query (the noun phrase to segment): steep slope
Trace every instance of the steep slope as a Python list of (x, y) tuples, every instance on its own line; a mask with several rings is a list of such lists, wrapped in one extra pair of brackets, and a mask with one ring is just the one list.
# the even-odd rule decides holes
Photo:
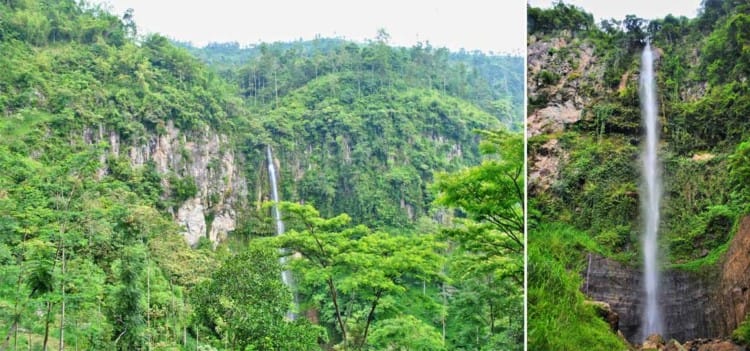
[[(2, 348), (63, 343), (61, 337), (83, 349), (138, 349), (147, 341), (136, 334), (147, 325), (163, 331), (147, 339), (152, 345), (162, 342), (167, 335), (180, 335), (189, 321), (178, 316), (188, 313), (183, 292), (201, 281), (216, 264), (212, 251), (190, 251), (185, 240), (194, 246), (204, 237), (220, 238), (233, 229), (237, 212), (244, 202), (243, 156), (234, 151), (227, 132), (241, 111), (241, 101), (232, 96), (230, 88), (183, 51), (177, 50), (163, 37), (150, 36), (137, 46), (132, 39), (132, 25), (95, 7), (82, 7), (74, 2), (8, 1), (0, 3), (0, 112), (0, 161), (4, 170), (0, 176), (0, 224), (4, 234), (0, 240), (2, 288), (0, 292)], [(213, 217), (214, 226), (204, 222)]]
[[(89, 4), (22, 0), (0, 2), (0, 167), (0, 227), (5, 234), (0, 239), (0, 349), (64, 347), (95, 350), (192, 349), (331, 349), (344, 347), (458, 349), (468, 344), (491, 349), (518, 348), (522, 337), (520, 255), (474, 243), (472, 237), (453, 242), (448, 235), (485, 232), (502, 241), (507, 235), (470, 209), (463, 212), (442, 206), (462, 208), (455, 198), (436, 209), (429, 187), (435, 171), (456, 171), (477, 164), (468, 174), (493, 174), (485, 169), (509, 169), (516, 185), (523, 182), (518, 154), (522, 147), (517, 134), (485, 131), (512, 124), (520, 118), (521, 58), (459, 53), (425, 47), (393, 48), (380, 41), (365, 45), (331, 41), (330, 48), (299, 56), (292, 42), (288, 51), (261, 50), (242, 66), (217, 73), (159, 35), (136, 37), (131, 11), (119, 18)], [(265, 149), (271, 145), (280, 174), (284, 198), (326, 232), (334, 269), (317, 270), (299, 256), (287, 269), (294, 269), (300, 283), (296, 291), (300, 308), (308, 316), (291, 323), (283, 317), (293, 298), (289, 288), (280, 282), (279, 240), (270, 237), (269, 185)], [(327, 297), (329, 283), (344, 308), (335, 322), (333, 303)], [(501, 174), (480, 178), (491, 187), (510, 188)], [(292, 240), (307, 228), (285, 213)], [(522, 218), (522, 207), (515, 196), (507, 200), (514, 218)], [(325, 212), (320, 217), (314, 208), (299, 203), (313, 203)], [(481, 152), (479, 134), (489, 139)], [(446, 182), (460, 176), (444, 173)], [(510, 236), (523, 238), (516, 227)]]
[(346, 212), (358, 221), (379, 225), (402, 226), (412, 223), (420, 216), (427, 214), (431, 200), (427, 186), (436, 170), (454, 170), (478, 162), (478, 137), (475, 130), (499, 128), (500, 124), (494, 117), (463, 101), (429, 90), (412, 88), (397, 82), (391, 87), (376, 87), (365, 95), (358, 97), (353, 89), (353, 76), (328, 75), (311, 82), (283, 98), (264, 123), (279, 146), (285, 178), (295, 182), (285, 182), (285, 193), (290, 200), (303, 200), (314, 204), (328, 215)]
[[(660, 147), (665, 177), (663, 219), (660, 227), (661, 243), (673, 290), (682, 291), (681, 296), (664, 295), (666, 305), (688, 296), (704, 296), (692, 316), (708, 316), (704, 321), (683, 314), (679, 308), (667, 312), (677, 314), (671, 318), (674, 327), (668, 336), (687, 338), (729, 335), (730, 329), (709, 327), (720, 323), (710, 311), (723, 309), (711, 295), (718, 281), (689, 278), (693, 271), (715, 271), (743, 215), (748, 212), (743, 199), (747, 183), (737, 177), (744, 172), (743, 140), (748, 139), (749, 131), (741, 116), (748, 114), (746, 73), (740, 47), (748, 41), (735, 33), (745, 24), (747, 5), (730, 2), (704, 2), (700, 17), (693, 19), (668, 17), (651, 21), (628, 15), (622, 22), (606, 21), (597, 27), (588, 13), (569, 5), (559, 4), (549, 10), (529, 8), (529, 146), (530, 198), (534, 207), (540, 211), (538, 221), (564, 223), (586, 233), (598, 252), (623, 263), (625, 281), (618, 282), (604, 276), (601, 281), (611, 292), (594, 296), (616, 305), (627, 298), (627, 291), (640, 292), (639, 280), (640, 224), (638, 205), (640, 125), (638, 86), (639, 66), (638, 59), (645, 37), (650, 37), (658, 55), (656, 64), (662, 141)], [(638, 307), (621, 307), (626, 310), (617, 310), (626, 337), (640, 343)], [(569, 274), (578, 275), (588, 259), (585, 255), (566, 256), (557, 262), (568, 265)], [(530, 235), (530, 246), (546, 245)], [(559, 257), (558, 253), (542, 248), (546, 257)], [(704, 325), (708, 329), (693, 328), (688, 325)], [(530, 286), (544, 282), (531, 280)]]
[[(282, 199), (312, 203), (329, 217), (346, 211), (356, 222), (383, 227), (413, 227), (419, 218), (429, 214), (432, 198), (427, 189), (434, 172), (455, 170), (479, 162), (477, 131), (504, 127), (516, 131), (522, 108), (520, 69), (522, 62), (519, 57), (486, 55), (481, 53), (456, 53), (421, 45), (410, 48), (391, 48), (382, 36), (366, 45), (324, 38), (308, 42), (263, 44), (257, 47), (229, 50), (218, 44), (201, 49), (189, 48), (208, 62), (222, 62), (223, 75), (236, 84), (253, 113), (261, 122), (270, 137), (265, 141), (272, 145), (281, 173)], [(253, 201), (266, 199), (267, 176), (261, 172), (248, 174)], [(246, 154), (250, 164), (260, 164), (266, 158), (263, 149), (247, 149)], [(238, 67), (231, 57), (243, 54), (251, 59)]]

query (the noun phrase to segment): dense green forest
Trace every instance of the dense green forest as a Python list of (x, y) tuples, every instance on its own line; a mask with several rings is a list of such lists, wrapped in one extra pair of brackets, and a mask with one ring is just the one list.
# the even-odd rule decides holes
[[(575, 6), (559, 3), (548, 9), (528, 7), (529, 63), (542, 62), (539, 69), (529, 68), (529, 123), (537, 125), (529, 130), (529, 166), (532, 173), (546, 167), (548, 182), (530, 180), (529, 277), (530, 349), (553, 350), (611, 350), (627, 348), (580, 293), (588, 252), (636, 266), (640, 260), (639, 168), (638, 159), (641, 129), (638, 90), (639, 57), (647, 37), (656, 49), (661, 133), (661, 152), (665, 176), (663, 219), (660, 228), (661, 246), (666, 253), (664, 269), (702, 271), (717, 264), (725, 252), (742, 216), (748, 213), (748, 153), (750, 101), (748, 77), (749, 7), (744, 1), (703, 1), (697, 18), (668, 16), (650, 21), (631, 14), (622, 20), (609, 20), (596, 24), (592, 15)], [(535, 120), (550, 106), (563, 106), (567, 100), (581, 113), (575, 121)], [(735, 334), (736, 341), (748, 342), (747, 334)]]
[[(0, 226), (0, 350), (313, 350), (520, 350), (523, 346), (523, 134), (523, 58), (451, 51), (422, 44), (409, 48), (390, 47), (385, 30), (367, 44), (322, 38), (308, 42), (278, 43), (242, 48), (235, 44), (213, 44), (201, 49), (173, 42), (162, 36), (137, 34), (132, 10), (120, 16), (77, 1), (7, 0), (0, 2)], [(274, 236), (266, 146), (280, 170), (281, 209), (287, 229), (285, 236)], [(297, 282), (294, 293), (281, 282), (281, 271), (291, 269)], [(190, 247), (184, 232), (197, 232), (200, 238)], [(299, 316), (294, 322), (284, 318), (290, 309)], [(282, 268), (279, 257), (291, 256)]]

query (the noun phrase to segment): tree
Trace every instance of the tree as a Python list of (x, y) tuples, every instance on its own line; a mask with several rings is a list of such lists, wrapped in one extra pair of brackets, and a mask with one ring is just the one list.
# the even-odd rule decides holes
[(291, 293), (281, 282), (281, 269), (276, 253), (270, 248), (252, 243), (246, 250), (227, 259), (218, 270), (211, 275), (211, 280), (200, 284), (192, 295), (198, 320), (210, 330), (216, 337), (226, 340), (233, 350), (309, 350), (318, 348), (317, 341), (320, 332), (304, 321), (295, 322), (285, 321), (284, 316), (291, 302)]
[[(370, 328), (376, 320), (377, 310), (384, 298), (390, 300), (406, 291), (410, 282), (433, 281), (439, 280), (439, 271), (443, 260), (436, 252), (441, 246), (430, 236), (410, 236), (375, 232), (364, 226), (346, 227), (350, 221), (349, 215), (344, 214), (328, 219), (321, 218), (317, 210), (311, 206), (283, 202), (281, 208), (291, 229), (282, 236), (274, 238), (277, 246), (302, 255), (301, 259), (291, 260), (296, 271), (302, 275), (302, 281), (314, 287), (325, 286), (334, 310), (333, 314), (344, 348), (365, 349)], [(349, 333), (354, 328), (358, 333)]]
[(116, 305), (113, 312), (115, 323), (115, 338), (114, 342), (118, 350), (142, 350), (145, 345), (144, 329), (146, 325), (144, 316), (146, 311), (142, 300), (143, 296), (141, 280), (141, 276), (144, 270), (144, 261), (145, 253), (143, 245), (137, 245), (125, 248), (123, 258), (120, 262), (119, 276), (121, 284), (116, 295)]
[(437, 351), (446, 350), (440, 334), (436, 329), (415, 317), (410, 315), (403, 315), (395, 318), (387, 319), (380, 322), (376, 325), (373, 331), (371, 341), (371, 346), (376, 349), (381, 350), (424, 350)]
[(523, 330), (522, 313), (524, 205), (523, 144), (522, 134), (502, 131), (483, 132), (484, 139), (480, 147), (486, 159), (480, 165), (449, 174), (439, 174), (434, 186), (437, 193), (437, 204), (457, 208), (463, 218), (456, 219), (456, 225), (443, 230), (444, 235), (455, 244), (447, 267), (452, 281), (456, 282), (456, 291), (451, 297), (451, 304), (449, 309), (451, 340), (456, 345), (473, 345), (478, 349), (505, 349), (523, 343)]
[(626, 32), (628, 46), (631, 50), (637, 48), (641, 46), (646, 36), (646, 34), (644, 30), (645, 20), (634, 15), (626, 15), (626, 16), (623, 22)]
[[(493, 132), (483, 132), (485, 139), (479, 147), (487, 159), (479, 166), (473, 167), (451, 174), (438, 174), (434, 187), (438, 194), (436, 202), (441, 205), (458, 208), (464, 212), (474, 223), (452, 236), (464, 245), (468, 245), (472, 250), (502, 256), (509, 255), (514, 256), (523, 255), (524, 205), (524, 195), (523, 138), (520, 133), (511, 133), (502, 130)], [(514, 278), (520, 285), (522, 281), (522, 269)]]

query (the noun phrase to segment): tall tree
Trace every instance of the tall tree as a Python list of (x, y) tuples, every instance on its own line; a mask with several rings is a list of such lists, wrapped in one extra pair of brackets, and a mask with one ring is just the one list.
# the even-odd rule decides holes
[[(367, 340), (370, 328), (375, 320), (378, 308), (384, 299), (390, 300), (406, 292), (409, 282), (438, 281), (442, 258), (436, 253), (441, 246), (430, 236), (412, 236), (375, 232), (362, 225), (348, 228), (350, 219), (346, 213), (330, 219), (323, 219), (312, 206), (289, 203), (281, 203), (292, 229), (275, 240), (279, 246), (300, 254), (302, 259), (292, 260), (293, 267), (304, 275), (302, 280), (314, 286), (325, 285), (334, 310), (335, 323), (341, 334), (341, 342), (345, 348), (363, 349), (367, 347)], [(351, 326), (358, 332), (353, 334)]]
[(434, 187), (438, 194), (436, 202), (442, 205), (459, 209), (460, 218), (455, 220), (455, 225), (443, 230), (444, 235), (455, 244), (448, 268), (457, 290), (451, 297), (450, 317), (454, 344), (473, 345), (478, 349), (502, 349), (517, 347), (523, 343), (523, 320), (522, 305), (524, 234), (524, 197), (523, 136), (519, 133), (510, 133), (502, 130), (482, 133), (484, 138), (480, 147), (485, 159), (480, 165), (449, 174), (439, 174)]
[(291, 302), (291, 293), (281, 280), (281, 268), (277, 255), (271, 248), (262, 246), (255, 243), (236, 255), (229, 257), (216, 272), (211, 275), (211, 280), (200, 284), (192, 295), (198, 319), (218, 338), (226, 340), (229, 347), (236, 350), (310, 350), (318, 348), (317, 339), (320, 332), (303, 320), (296, 322), (283, 320)]

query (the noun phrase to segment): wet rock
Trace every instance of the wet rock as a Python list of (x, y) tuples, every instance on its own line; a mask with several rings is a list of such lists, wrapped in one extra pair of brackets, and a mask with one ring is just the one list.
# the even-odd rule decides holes
[(664, 348), (665, 344), (664, 340), (662, 336), (658, 334), (653, 334), (648, 336), (641, 346), (641, 350), (646, 351), (652, 351), (661, 350)]
[[(678, 340), (724, 336), (729, 334), (721, 334), (723, 330), (719, 325), (719, 312), (714, 303), (714, 292), (719, 273), (715, 270), (697, 272), (674, 270), (663, 272), (662, 285), (663, 294), (658, 300), (663, 309), (665, 325), (664, 333), (666, 337)], [(642, 274), (640, 269), (612, 260), (593, 255), (588, 273), (588, 282), (584, 281), (584, 286), (588, 286), (588, 291), (583, 291), (590, 299), (607, 302), (619, 317), (619, 328), (631, 343), (637, 343), (643, 340), (640, 329), (643, 306)], [(581, 276), (587, 277), (585, 270)]]
[(610, 328), (613, 332), (617, 332), (619, 329), (619, 316), (616, 312), (612, 310), (611, 306), (607, 303), (602, 301), (586, 301), (585, 303), (594, 307), (598, 315), (603, 319), (609, 324)]
[(689, 341), (685, 343), (685, 349), (688, 351), (745, 351), (746, 349), (727, 340), (717, 339), (706, 339), (702, 338)]
[(725, 256), (722, 261), (722, 268), (720, 282), (716, 296), (716, 305), (720, 312), (720, 318), (722, 333), (716, 336), (727, 337), (740, 324), (750, 312), (750, 254), (750, 216), (746, 216), (741, 220), (738, 232), (735, 235)]
[(667, 342), (662, 350), (665, 351), (688, 351), (686, 348), (677, 341), (675, 339), (671, 339), (671, 340)]

